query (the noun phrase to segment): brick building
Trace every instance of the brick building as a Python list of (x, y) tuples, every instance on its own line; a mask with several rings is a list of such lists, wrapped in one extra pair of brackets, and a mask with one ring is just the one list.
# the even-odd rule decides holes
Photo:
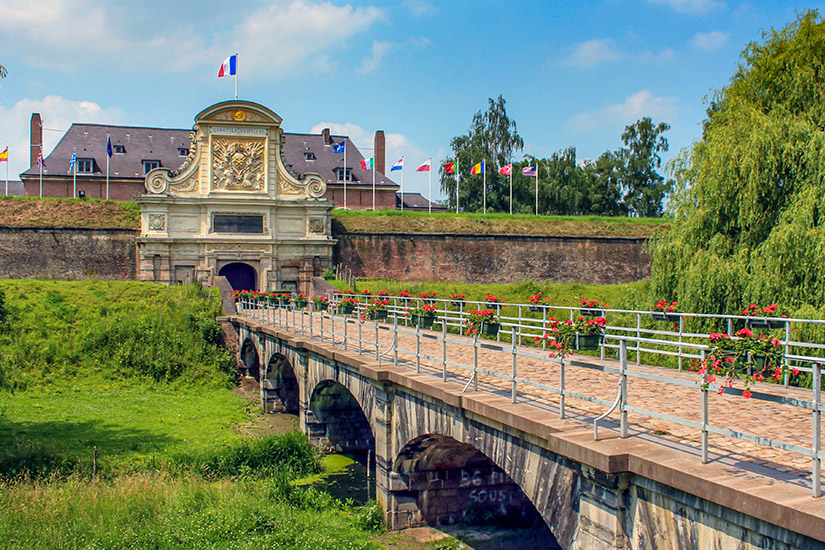
[[(145, 193), (145, 176), (154, 168), (165, 168), (175, 171), (188, 159), (192, 147), (191, 130), (78, 123), (74, 123), (46, 159), (42, 180), (43, 197), (71, 197), (75, 189), (79, 197), (102, 199), (107, 197), (106, 180), (107, 136), (111, 137), (113, 154), (109, 162), (109, 182), (108, 197), (113, 200), (130, 201)], [(289, 169), (299, 177), (311, 173), (319, 174), (327, 182), (324, 198), (334, 201), (339, 208), (344, 206), (344, 189), (346, 185), (346, 207), (353, 209), (372, 209), (373, 170), (363, 170), (360, 162), (365, 158), (349, 138), (331, 134), (327, 128), (320, 134), (284, 133), (284, 156)], [(384, 131), (375, 132), (375, 209), (395, 208), (398, 185), (385, 174), (386, 149)], [(31, 135), (30, 168), (20, 175), (27, 196), (40, 196), (40, 172), (36, 162), (42, 140), (42, 125), (40, 115), (34, 112), (31, 121)], [(346, 139), (346, 168), (343, 154), (333, 152), (333, 145)], [(69, 168), (70, 160), (75, 150), (77, 159), (76, 180)]]

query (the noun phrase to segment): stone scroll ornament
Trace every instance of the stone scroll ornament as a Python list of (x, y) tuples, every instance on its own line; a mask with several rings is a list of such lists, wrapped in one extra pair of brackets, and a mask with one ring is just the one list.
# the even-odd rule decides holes
[(242, 140), (216, 139), (213, 144), (213, 161), (214, 189), (258, 191), (264, 187), (264, 140)]

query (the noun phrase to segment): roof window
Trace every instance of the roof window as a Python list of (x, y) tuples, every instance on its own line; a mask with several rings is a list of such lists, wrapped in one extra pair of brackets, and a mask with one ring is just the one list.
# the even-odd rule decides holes
[(126, 152), (125, 146), (120, 144), (114, 144), (113, 147), (113, 153), (116, 154), (125, 154)]
[(308, 151), (304, 151), (305, 160), (308, 160), (306, 161), (316, 160), (316, 156), (314, 152)]
[(148, 160), (144, 159), (142, 162), (144, 170), (144, 175), (149, 173), (152, 170), (160, 167), (160, 160)]

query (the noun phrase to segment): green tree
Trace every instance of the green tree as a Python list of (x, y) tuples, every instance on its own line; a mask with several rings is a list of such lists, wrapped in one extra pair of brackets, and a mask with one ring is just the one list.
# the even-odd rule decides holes
[(735, 313), (748, 303), (777, 303), (794, 308), (805, 303), (825, 307), (825, 277), (821, 274), (825, 259), (825, 92), (825, 25), (816, 11), (809, 11), (783, 29), (763, 32), (763, 43), (750, 43), (743, 51), (738, 68), (727, 87), (715, 93), (708, 106), (702, 139), (680, 155), (675, 163), (677, 190), (669, 207), (677, 220), (672, 230), (658, 236), (652, 243), (652, 291), (658, 299), (676, 299), (688, 311)]
[(607, 150), (596, 161), (587, 163), (584, 169), (587, 179), (591, 204), (590, 213), (596, 215), (622, 216), (627, 214), (627, 208), (622, 199), (622, 171), (623, 163), (619, 154)]
[(663, 214), (663, 200), (673, 187), (673, 180), (667, 180), (656, 171), (661, 167), (660, 153), (668, 152), (668, 143), (662, 134), (671, 128), (668, 123), (661, 122), (655, 126), (650, 117), (645, 117), (626, 127), (621, 138), (626, 147), (617, 152), (617, 156), (621, 163), (621, 183), (624, 190), (623, 200), (628, 211), (640, 217), (657, 217)]
[(482, 161), (486, 161), (487, 205), (488, 211), (509, 211), (509, 178), (498, 175), (498, 168), (511, 162), (514, 153), (523, 150), (523, 141), (517, 132), (516, 122), (508, 117), (506, 111), (506, 102), (501, 95), (495, 101), (490, 97), (487, 111), (478, 111), (474, 116), (468, 134), (453, 138), (450, 143), (453, 155), (443, 161), (439, 171), (440, 175), (441, 190), (447, 195), (447, 207), (455, 210), (456, 179), (454, 175), (447, 175), (444, 166), (445, 162), (458, 162), (461, 170), (461, 180), (459, 190), (459, 200), (461, 209), (465, 211), (481, 211), (483, 207), (483, 185), (484, 177), (480, 175), (470, 175), (470, 167)]

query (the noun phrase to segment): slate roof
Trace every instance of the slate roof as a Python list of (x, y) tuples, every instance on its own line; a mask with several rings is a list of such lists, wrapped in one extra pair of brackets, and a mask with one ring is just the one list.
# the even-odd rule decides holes
[[(144, 160), (160, 161), (160, 166), (175, 171), (187, 157), (179, 149), (190, 150), (189, 129), (174, 129), (74, 123), (46, 159), (45, 175), (70, 176), (69, 163), (73, 152), (76, 147), (78, 159), (94, 159), (93, 173), (77, 173), (85, 178), (106, 177), (106, 135), (111, 135), (113, 150), (120, 144), (126, 149), (123, 154), (115, 152), (110, 160), (109, 174), (111, 178), (135, 179), (142, 182), (144, 178)], [(309, 172), (319, 173), (329, 183), (337, 183), (335, 168), (343, 166), (343, 154), (332, 152), (332, 146), (325, 144), (323, 135), (285, 133), (285, 160), (299, 176)], [(372, 170), (362, 171), (360, 162), (364, 157), (354, 144), (347, 138), (347, 164), (351, 169), (351, 183), (372, 185)], [(381, 172), (376, 172), (376, 187), (398, 186), (395, 182)], [(34, 177), (39, 175), (39, 167), (33, 166), (20, 175)], [(330, 139), (337, 144), (345, 137), (332, 135)], [(305, 152), (314, 153), (315, 160), (307, 160)]]
[[(429, 200), (419, 193), (397, 193), (397, 207), (400, 208), (402, 200), (406, 210), (408, 208), (413, 209), (420, 209), (427, 210), (431, 204)], [(446, 208), (440, 204), (432, 203), (432, 210), (446, 211)]]

